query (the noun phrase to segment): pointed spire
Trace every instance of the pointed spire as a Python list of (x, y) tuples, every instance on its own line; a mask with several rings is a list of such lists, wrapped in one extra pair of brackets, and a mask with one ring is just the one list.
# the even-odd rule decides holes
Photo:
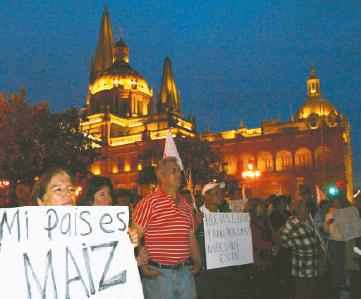
[(93, 53), (91, 53), (90, 62), (90, 74), (89, 76), (90, 82), (94, 82), (96, 78), (95, 62), (95, 58)]
[(313, 64), (311, 65), (310, 78), (319, 78), (316, 76), (316, 72), (315, 67)]
[(113, 52), (114, 40), (112, 27), (109, 14), (106, 5), (103, 15), (99, 33), (97, 48), (96, 53), (95, 67), (96, 75), (112, 65), (113, 61)]
[(172, 72), (170, 57), (166, 56), (163, 67), (162, 81), (160, 93), (158, 97), (157, 104), (158, 112), (164, 112), (169, 111), (181, 115), (181, 104), (179, 94), (177, 90), (174, 78)]

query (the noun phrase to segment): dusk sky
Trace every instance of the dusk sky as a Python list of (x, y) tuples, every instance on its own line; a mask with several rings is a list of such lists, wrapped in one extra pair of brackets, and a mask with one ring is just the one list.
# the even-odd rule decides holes
[(361, 111), (360, 107), (361, 93), (361, 1), (310, 1), (262, 1), (210, 1), (92, 1), (0, 0), (0, 91), (7, 94), (25, 85), (27, 92), (27, 97), (31, 102), (48, 101), (53, 111), (62, 111), (71, 106), (79, 108), (85, 104), (89, 74), (90, 53), (95, 53), (102, 14), (106, 3), (110, 14), (116, 40), (121, 27), (121, 34), (130, 51), (130, 64), (140, 72), (157, 93), (160, 86), (164, 58), (168, 54), (172, 63), (173, 72), (181, 97), (185, 118), (190, 114), (196, 116), (199, 133), (208, 125), (212, 131), (237, 129), (242, 118), (247, 128), (259, 127), (262, 120), (277, 118), (279, 114), (284, 122), (289, 120), (291, 111), (295, 114), (306, 97), (306, 81), (309, 76), (311, 63), (316, 66), (316, 74), (320, 77), (322, 94), (343, 114), (349, 118), (351, 125), (354, 168), (354, 182), (361, 187)]

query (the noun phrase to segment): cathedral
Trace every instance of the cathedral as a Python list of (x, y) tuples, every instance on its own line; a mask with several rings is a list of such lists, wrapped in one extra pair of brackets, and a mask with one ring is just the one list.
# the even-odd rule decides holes
[[(347, 192), (347, 196), (350, 201), (353, 193), (352, 178), (352, 158), (349, 121), (329, 101), (322, 96), (319, 77), (317, 77), (315, 67), (312, 66), (307, 84), (306, 98), (298, 110), (297, 114), (286, 123), (279, 120), (265, 120), (260, 122), (260, 126), (256, 128), (246, 128), (241, 121), (239, 128), (221, 132), (203, 132), (200, 137), (209, 142), (212, 148), (220, 153), (222, 158), (226, 163), (227, 179), (235, 181), (247, 191), (247, 196), (267, 197), (271, 194), (288, 194), (296, 198), (300, 197), (300, 190), (309, 190), (313, 193), (316, 188), (325, 192), (329, 186), (336, 185)], [(109, 12), (105, 9), (101, 23), (95, 57), (91, 56), (89, 84), (86, 104), (82, 109), (83, 119), (81, 123), (82, 130), (87, 133), (102, 144), (101, 157), (93, 163), (91, 170), (93, 174), (111, 177), (115, 188), (136, 189), (139, 172), (143, 166), (139, 158), (143, 150), (149, 143), (164, 142), (167, 133), (170, 129), (174, 136), (196, 136), (194, 120), (183, 118), (180, 95), (173, 75), (170, 58), (165, 56), (160, 91), (155, 94), (143, 76), (130, 65), (129, 49), (122, 38), (115, 42)], [(144, 193), (138, 189), (137, 193)]]

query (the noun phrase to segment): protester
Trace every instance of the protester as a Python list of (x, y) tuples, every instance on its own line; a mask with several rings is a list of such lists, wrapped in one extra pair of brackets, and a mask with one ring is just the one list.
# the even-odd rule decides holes
[[(204, 226), (202, 221), (197, 229), (196, 233), (200, 246), (202, 257), (204, 271), (203, 271), (196, 277), (197, 297), (199, 299), (217, 299), (222, 297), (229, 298), (235, 298), (234, 293), (234, 287), (232, 287), (233, 275), (234, 274), (231, 267), (227, 267), (214, 269), (206, 270), (206, 254), (205, 245)], [(200, 212), (203, 214), (217, 212), (229, 212), (229, 209), (225, 209), (224, 200), (222, 189), (224, 189), (224, 185), (220, 183), (210, 182), (204, 186), (202, 192), (204, 203), (200, 208)]]
[[(144, 242), (149, 254), (149, 264), (141, 267), (143, 275), (142, 283), (144, 295), (146, 299), (150, 298), (165, 299), (180, 298), (189, 299), (196, 298), (196, 294), (195, 281), (193, 275), (198, 274), (201, 269), (201, 259), (199, 248), (194, 229), (194, 221), (192, 211), (192, 205), (183, 197), (179, 193), (181, 185), (181, 172), (175, 157), (167, 157), (158, 162), (156, 169), (156, 174), (158, 181), (158, 186), (154, 193), (149, 196), (142, 199), (135, 208), (132, 219), (132, 226), (137, 229), (139, 237), (144, 237)], [(191, 256), (194, 264), (189, 266)]]
[(55, 168), (48, 171), (42, 175), (34, 186), (32, 192), (31, 198), (34, 203), (40, 206), (53, 206), (72, 205), (76, 204), (75, 190), (72, 178), (69, 173), (65, 170), (61, 168)]
[(254, 263), (251, 268), (251, 283), (252, 285), (250, 289), (253, 299), (264, 299), (277, 297), (275, 285), (275, 279), (274, 270), (275, 258), (273, 248), (279, 241), (276, 232), (267, 218), (265, 203), (261, 198), (251, 198), (247, 204), (246, 211), (248, 211), (250, 215), (251, 222), (250, 222), (252, 237)]
[(112, 205), (112, 196), (113, 186), (110, 179), (106, 177), (102, 176), (94, 176), (88, 180), (86, 184), (85, 191), (85, 201), (86, 205), (93, 206), (107, 206)]
[(314, 220), (320, 233), (320, 234), (326, 244), (328, 237), (327, 231), (326, 233), (325, 231), (325, 225), (326, 215), (328, 214), (329, 210), (329, 204), (328, 200), (322, 200), (319, 205), (319, 208), (315, 215), (315, 216)]
[[(274, 275), (276, 278), (276, 287), (281, 295), (283, 294), (292, 292), (291, 271), (291, 248), (286, 248), (282, 246), (278, 246), (278, 253), (275, 258), (275, 268)], [(269, 215), (269, 219), (272, 226), (277, 232), (282, 225), (283, 225), (291, 215), (288, 209), (288, 200), (287, 196), (283, 195), (275, 196), (277, 195), (271, 195), (269, 199), (273, 204), (273, 210)]]
[[(360, 290), (355, 287), (354, 277), (360, 277), (359, 274), (360, 268), (358, 263), (355, 258), (356, 256), (353, 249), (356, 244), (356, 239), (345, 241), (340, 233), (340, 232), (335, 224), (334, 214), (336, 210), (345, 208), (351, 206), (347, 199), (341, 196), (341, 197), (334, 199), (332, 205), (333, 209), (326, 215), (325, 224), (325, 230), (329, 235), (329, 239), (327, 247), (331, 263), (331, 281), (335, 298), (338, 298), (342, 293), (349, 292), (351, 287), (353, 292), (360, 294)], [(359, 282), (355, 283), (359, 285)]]
[[(53, 168), (42, 175), (34, 186), (32, 192), (31, 198), (34, 203), (40, 206), (72, 206), (76, 205), (75, 189), (72, 177), (69, 172), (62, 168)], [(138, 235), (136, 230), (130, 228), (128, 232), (130, 239), (134, 247), (138, 247)]]
[(131, 192), (127, 190), (123, 189), (119, 189), (121, 190), (116, 190), (113, 192), (113, 196), (114, 202), (113, 200), (113, 205), (122, 206), (128, 206), (131, 212), (134, 208), (133, 203), (133, 197)]
[(282, 241), (282, 246), (292, 248), (292, 270), (294, 293), (294, 298), (297, 299), (318, 299), (319, 286), (319, 282), (318, 278), (319, 274), (320, 252), (320, 243), (315, 228), (308, 220), (308, 209), (306, 201), (302, 200), (294, 201), (291, 204), (291, 213), (293, 214), (278, 231)]
[(14, 199), (13, 200), (14, 206), (20, 207), (23, 206), (28, 206), (32, 204), (31, 199), (30, 201), (31, 190), (31, 186), (27, 182), (18, 180), (16, 183), (14, 195)]

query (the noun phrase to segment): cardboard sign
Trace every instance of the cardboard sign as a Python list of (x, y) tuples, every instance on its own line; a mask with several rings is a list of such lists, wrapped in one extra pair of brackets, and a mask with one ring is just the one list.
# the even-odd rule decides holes
[(252, 240), (250, 226), (250, 219), (248, 213), (205, 213), (203, 220), (204, 224), (205, 242), (206, 253), (207, 269), (211, 269), (239, 265), (253, 263), (253, 259)]
[(358, 211), (356, 207), (347, 207), (349, 208), (338, 209), (334, 210), (335, 227), (337, 227), (337, 231), (340, 233), (342, 241), (346, 241), (360, 237), (361, 237), (361, 220)]
[(59, 299), (68, 298), (78, 299), (143, 298), (142, 287), (134, 254), (134, 250), (127, 233), (129, 217), (128, 207), (67, 207), (26, 207), (7, 209), (0, 209), (0, 286), (1, 298), (8, 299), (12, 298), (21, 299)]

